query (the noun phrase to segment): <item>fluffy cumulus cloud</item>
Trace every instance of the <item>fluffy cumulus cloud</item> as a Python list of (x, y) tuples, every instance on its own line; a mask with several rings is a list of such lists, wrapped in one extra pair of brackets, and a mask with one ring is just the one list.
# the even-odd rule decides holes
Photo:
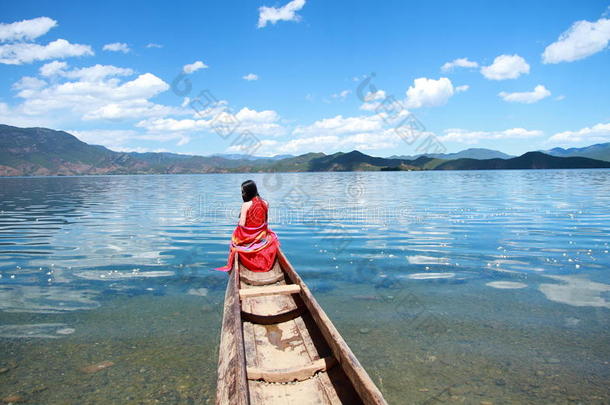
[(602, 18), (594, 22), (584, 21), (576, 21), (568, 30), (561, 34), (557, 41), (546, 47), (542, 55), (542, 59), (543, 63), (550, 63), (571, 62), (585, 58), (606, 49), (610, 40), (610, 19)]
[(537, 85), (532, 92), (516, 92), (510, 93), (504, 92), (500, 92), (499, 95), (504, 101), (511, 102), (530, 104), (535, 103), (551, 95), (551, 93), (545, 86), (541, 85)]
[(600, 123), (591, 127), (587, 127), (574, 131), (566, 131), (557, 133), (551, 136), (547, 141), (550, 143), (565, 145), (580, 143), (588, 144), (595, 143), (610, 142), (610, 123)]
[(147, 148), (139, 146), (135, 147), (131, 146), (134, 142), (149, 141), (164, 142), (175, 141), (178, 146), (187, 144), (191, 139), (188, 135), (179, 132), (159, 133), (141, 132), (133, 129), (121, 130), (94, 129), (92, 130), (69, 130), (67, 131), (75, 136), (82, 141), (91, 144), (104, 146), (114, 151), (127, 152), (133, 151), (138, 152), (167, 152), (168, 150), (160, 148)]
[(51, 29), (57, 26), (57, 21), (47, 17), (39, 17), (32, 19), (6, 24), (0, 24), (0, 42), (12, 41), (33, 40), (47, 33)]
[(94, 53), (90, 46), (79, 44), (74, 44), (64, 39), (58, 39), (45, 45), (30, 42), (45, 34), (51, 29), (57, 25), (57, 22), (47, 17), (40, 17), (34, 19), (21, 21), (8, 24), (0, 24), (0, 42), (4, 42), (0, 47), (0, 63), (14, 65), (19, 65), (43, 60), (56, 59), (78, 56), (93, 55)]
[(112, 120), (135, 119), (164, 116), (168, 114), (185, 114), (185, 110), (153, 103), (150, 99), (169, 89), (169, 85), (152, 73), (145, 73), (129, 80), (121, 80), (120, 77), (131, 76), (135, 73), (131, 69), (117, 67), (110, 65), (100, 65), (71, 69), (66, 62), (54, 61), (41, 66), (39, 77), (23, 77), (13, 85), (17, 98), (22, 99), (22, 103), (12, 108), (14, 113), (26, 117), (35, 117), (46, 122), (51, 116), (56, 120)]
[(457, 67), (468, 68), (476, 68), (479, 66), (477, 62), (471, 61), (467, 58), (459, 58), (450, 62), (444, 63), (440, 70), (446, 73), (449, 72), (453, 70)]
[(75, 136), (82, 141), (94, 145), (101, 145), (116, 151), (126, 151), (128, 143), (138, 138), (139, 132), (132, 130), (110, 130), (99, 129), (95, 130), (71, 130), (67, 131)]
[(224, 116), (229, 113), (223, 110), (215, 111), (205, 114), (205, 118), (191, 119), (159, 118), (153, 118), (140, 121), (135, 125), (140, 128), (143, 128), (152, 133), (179, 132), (191, 132), (204, 130), (210, 132), (214, 132), (215, 123), (223, 121), (228, 118), (235, 118), (239, 123), (238, 132), (248, 131), (257, 136), (277, 136), (285, 134), (286, 130), (280, 123), (280, 116), (274, 111), (270, 110), (258, 111), (244, 107), (231, 117)]
[(249, 74), (243, 76), (242, 79), (243, 79), (247, 81), (255, 81), (259, 79), (259, 76), (253, 73), (249, 73)]
[(468, 90), (469, 90), (470, 86), (468, 85), (461, 85), (454, 88), (456, 93), (464, 92)]
[(439, 139), (442, 142), (455, 142), (469, 144), (475, 144), (482, 140), (515, 139), (524, 139), (541, 136), (543, 132), (539, 130), (529, 130), (522, 128), (513, 128), (500, 131), (472, 131), (464, 129), (448, 129), (444, 131), (444, 135), (440, 136)]
[[(259, 148), (256, 153), (267, 156), (281, 154), (300, 154), (310, 152), (318, 152), (322, 150), (337, 150), (350, 151), (356, 149), (362, 151), (376, 150), (393, 148), (397, 146), (400, 141), (396, 135), (390, 130), (384, 130), (377, 132), (367, 132), (350, 134), (345, 136), (323, 134), (323, 135), (299, 137), (283, 142), (276, 140), (262, 140)], [(229, 147), (228, 151), (237, 152), (241, 150), (239, 146)]]
[(133, 69), (116, 67), (111, 65), (103, 65), (97, 64), (93, 66), (77, 69), (68, 69), (68, 65), (66, 62), (54, 61), (42, 66), (39, 71), (41, 76), (46, 77), (60, 76), (61, 77), (75, 79), (79, 79), (87, 81), (98, 81), (113, 76), (128, 76), (134, 74)]
[(94, 55), (93, 51), (89, 45), (73, 44), (66, 40), (62, 39), (58, 39), (45, 45), (30, 43), (12, 43), (0, 45), (0, 63), (14, 65), (18, 65), (42, 60), (57, 59), (79, 56)]
[(191, 64), (187, 64), (183, 66), (183, 72), (187, 74), (190, 74), (196, 72), (196, 71), (201, 69), (208, 68), (206, 64), (201, 61), (195, 61), (195, 62)]
[(298, 135), (315, 136), (320, 134), (331, 135), (339, 135), (351, 133), (359, 133), (377, 131), (382, 130), (384, 121), (380, 115), (368, 116), (346, 117), (338, 115), (334, 117), (322, 119), (317, 121), (312, 124), (305, 126), (299, 126), (293, 130), (293, 134)]
[(146, 46), (146, 48), (158, 48), (158, 49), (163, 47), (163, 45), (155, 43), (148, 43)]
[(263, 6), (259, 8), (259, 14), (258, 27), (261, 28), (265, 27), (269, 23), (274, 24), (280, 21), (300, 21), (300, 16), (296, 13), (305, 6), (306, 0), (293, 0), (281, 7), (271, 7)]
[(407, 108), (434, 107), (444, 105), (452, 97), (455, 92), (452, 82), (447, 77), (443, 77), (437, 80), (425, 78), (421, 78), (415, 79), (413, 85), (409, 87), (406, 93), (407, 97), (405, 103)]
[[(289, 139), (283, 138), (261, 141), (261, 146), (257, 154), (265, 155), (286, 154), (284, 153), (297, 154), (327, 150), (338, 150), (349, 151), (355, 149), (366, 151), (395, 148), (401, 141), (392, 128), (384, 119), (384, 114), (377, 114), (372, 116), (357, 116), (347, 117), (340, 115), (328, 118), (321, 119), (310, 124), (294, 128)], [(375, 94), (371, 94), (370, 99), (375, 98)]]
[(369, 92), (365, 95), (364, 99), (364, 103), (359, 107), (361, 110), (368, 111), (375, 111), (380, 108), (380, 104), (387, 96), (384, 90), (379, 89), (374, 92)]
[(128, 44), (124, 43), (116, 42), (115, 43), (111, 43), (103, 45), (103, 50), (108, 51), (115, 52), (119, 52), (126, 53), (130, 52), (130, 48), (129, 48)]
[(495, 58), (493, 63), (491, 65), (482, 67), (481, 72), (486, 79), (493, 80), (498, 80), (515, 79), (524, 74), (528, 74), (530, 70), (530, 67), (523, 57), (516, 55), (501, 55)]

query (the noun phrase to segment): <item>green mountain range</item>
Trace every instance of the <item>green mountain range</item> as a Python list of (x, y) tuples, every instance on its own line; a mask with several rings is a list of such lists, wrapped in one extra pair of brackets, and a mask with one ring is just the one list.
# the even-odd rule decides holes
[(574, 157), (572, 153), (594, 153), (603, 157), (604, 144), (573, 150), (553, 149), (553, 154), (562, 153), (566, 156), (553, 156), (540, 152), (529, 152), (519, 157), (479, 159), (462, 156), (498, 156), (501, 152), (479, 149), (471, 149), (455, 154), (419, 156), (408, 159), (400, 157), (383, 158), (375, 157), (356, 151), (346, 153), (340, 152), (329, 155), (322, 153), (310, 153), (297, 156), (284, 155), (267, 158), (254, 158), (249, 156), (229, 155), (198, 156), (169, 153), (155, 153), (115, 152), (102, 146), (86, 144), (67, 132), (41, 128), (22, 128), (0, 125), (0, 176), (88, 175), (109, 174), (159, 174), (192, 173), (264, 172), (346, 171), (452, 170), (601, 168), (610, 168), (610, 162), (586, 157)]
[(601, 160), (610, 161), (610, 142), (606, 143), (596, 144), (590, 146), (579, 148), (570, 148), (566, 149), (562, 148), (555, 148), (541, 152), (551, 155), (561, 157), (571, 157), (575, 156), (584, 157)]

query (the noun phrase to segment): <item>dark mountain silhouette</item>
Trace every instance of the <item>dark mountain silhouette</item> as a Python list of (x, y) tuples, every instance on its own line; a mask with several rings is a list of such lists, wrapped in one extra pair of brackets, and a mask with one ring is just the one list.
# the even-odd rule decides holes
[(576, 156), (583, 157), (588, 157), (588, 158), (601, 160), (610, 161), (610, 142), (606, 143), (602, 143), (580, 148), (571, 148), (565, 149), (560, 147), (551, 149), (542, 152), (551, 155), (561, 157), (572, 157)]
[(514, 157), (499, 151), (482, 148), (470, 148), (459, 152), (453, 153), (424, 154), (409, 156), (390, 156), (390, 158), (413, 160), (423, 156), (431, 158), (444, 159), (449, 160), (462, 158), (481, 159), (488, 159), (497, 158), (506, 159)]
[(539, 152), (528, 152), (521, 156), (510, 159), (488, 159), (484, 160), (468, 159), (458, 159), (445, 162), (437, 166), (435, 170), (479, 170), (502, 169), (561, 169), (584, 168), (610, 168), (610, 162), (603, 161), (580, 157), (569, 157), (563, 158), (549, 155)]
[(253, 159), (249, 156), (200, 156), (169, 153), (156, 153), (116, 152), (99, 145), (90, 145), (65, 132), (42, 128), (19, 128), (0, 124), (0, 176), (60, 175), (117, 174), (147, 174), (251, 172), (353, 171), (459, 170), (522, 169), (597, 168), (610, 168), (610, 162), (580, 157), (558, 157), (539, 152), (530, 152), (518, 157), (507, 159), (496, 158), (486, 159), (459, 158), (453, 160), (422, 156), (412, 159), (374, 157), (355, 150), (347, 153), (339, 152), (329, 155), (322, 153), (309, 153), (297, 156), (262, 158)]

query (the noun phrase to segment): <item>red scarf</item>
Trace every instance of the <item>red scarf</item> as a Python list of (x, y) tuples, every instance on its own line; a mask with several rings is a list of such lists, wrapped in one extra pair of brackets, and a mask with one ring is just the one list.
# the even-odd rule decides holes
[(268, 228), (267, 217), (267, 206), (260, 197), (256, 197), (252, 200), (252, 204), (246, 214), (246, 221), (244, 226), (238, 225), (232, 235), (228, 262), (226, 266), (215, 269), (221, 271), (230, 271), (234, 264), (235, 254), (239, 254), (239, 261), (247, 268), (252, 271), (259, 272), (265, 272), (270, 270), (274, 264), (279, 246), (279, 241), (276, 235), (272, 230)]

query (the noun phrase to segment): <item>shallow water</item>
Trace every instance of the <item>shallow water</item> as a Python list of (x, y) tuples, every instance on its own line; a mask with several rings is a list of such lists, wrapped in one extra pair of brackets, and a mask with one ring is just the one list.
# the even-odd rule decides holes
[[(601, 404), (609, 403), (610, 359), (610, 170), (559, 170), (555, 171), (502, 171), (187, 175), (30, 178), (1, 178), (0, 188), (0, 399), (16, 394), (31, 403), (62, 404), (213, 403), (218, 339), (226, 275), (209, 270), (226, 262), (227, 242), (239, 211), (239, 183), (252, 177), (272, 207), (271, 224), (280, 237), (283, 249), (390, 403)], [(101, 364), (99, 372), (87, 373), (83, 368)]]

